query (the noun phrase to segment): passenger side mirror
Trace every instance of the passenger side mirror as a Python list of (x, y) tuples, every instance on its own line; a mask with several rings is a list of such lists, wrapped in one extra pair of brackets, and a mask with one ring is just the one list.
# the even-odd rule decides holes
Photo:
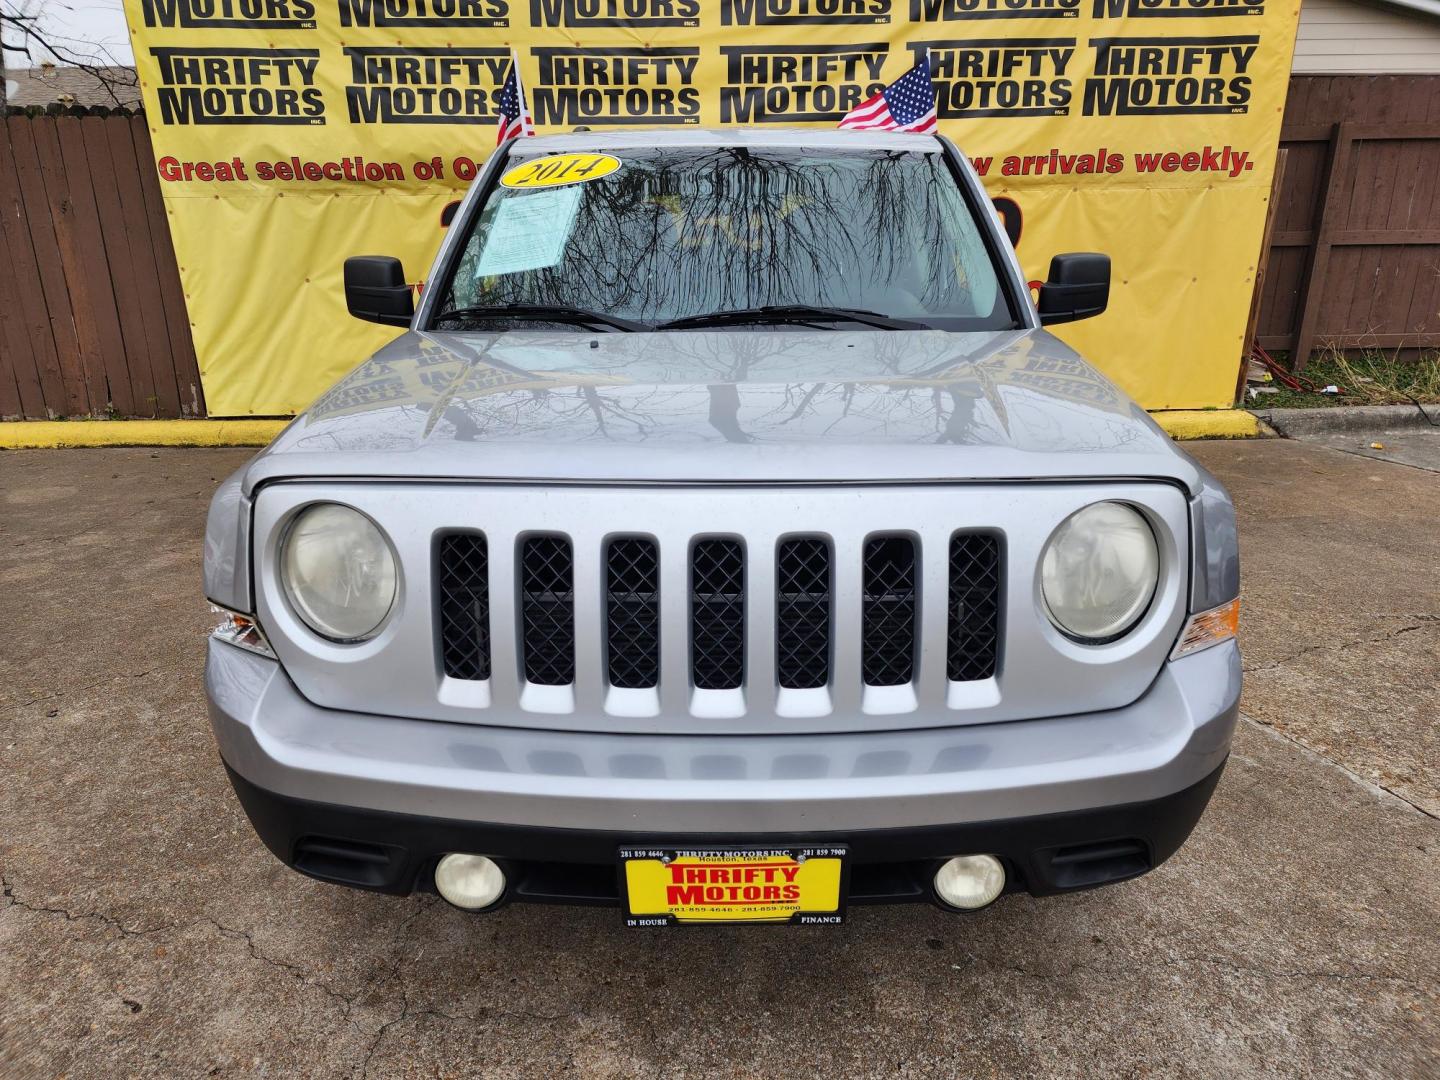
[(345, 259), (344, 266), (344, 284), (347, 307), (350, 315), (359, 319), (392, 326), (408, 327), (414, 315), (413, 297), (400, 260), (384, 256), (358, 256)]
[(1038, 309), (1042, 326), (1076, 321), (1099, 315), (1107, 309), (1110, 280), (1110, 257), (1097, 253), (1068, 253), (1053, 256), (1047, 279), (1040, 287)]

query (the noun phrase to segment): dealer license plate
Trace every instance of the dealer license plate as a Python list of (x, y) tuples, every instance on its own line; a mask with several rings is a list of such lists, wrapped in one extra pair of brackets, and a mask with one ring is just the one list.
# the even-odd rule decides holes
[(848, 849), (843, 846), (799, 846), (774, 848), (622, 848), (619, 854), (627, 926), (641, 927), (686, 924), (751, 923), (810, 925), (842, 923)]

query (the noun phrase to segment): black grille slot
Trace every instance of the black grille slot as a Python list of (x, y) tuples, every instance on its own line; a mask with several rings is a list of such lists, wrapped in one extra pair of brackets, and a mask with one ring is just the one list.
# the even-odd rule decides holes
[(658, 685), (659, 646), (658, 560), (655, 542), (647, 539), (625, 538), (612, 541), (608, 547), (606, 565), (607, 668), (609, 684), (623, 688), (648, 688)]
[(486, 680), (490, 675), (489, 605), (488, 588), (488, 552), (485, 537), (471, 534), (454, 534), (440, 538), (437, 581), (442, 660), (445, 676), (465, 680)]
[(995, 537), (981, 535), (956, 535), (951, 538), (949, 558), (949, 594), (947, 674), (950, 681), (971, 681), (987, 679), (996, 673), (999, 631), (999, 601), (1000, 597), (999, 544)]
[(739, 542), (728, 540), (705, 540), (693, 545), (691, 560), (692, 680), (698, 689), (734, 689), (742, 686), (744, 673), (744, 550)]
[(916, 554), (914, 541), (909, 538), (891, 536), (870, 539), (865, 546), (863, 560), (863, 615), (862, 668), (864, 684), (875, 686), (900, 685), (913, 681), (916, 638)]
[(776, 640), (777, 652), (777, 676), (780, 687), (790, 689), (810, 689), (824, 687), (829, 681), (831, 583), (831, 559), (829, 545), (821, 538), (807, 537), (782, 541), (777, 552)]
[(536, 536), (524, 540), (521, 555), (521, 605), (523, 658), (525, 677), (528, 682), (543, 685), (566, 685), (574, 682), (575, 659), (573, 564), (571, 545), (566, 538), (553, 536)]

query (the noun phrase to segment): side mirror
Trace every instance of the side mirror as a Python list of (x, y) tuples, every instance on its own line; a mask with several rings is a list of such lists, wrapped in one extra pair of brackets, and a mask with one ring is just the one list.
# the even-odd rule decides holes
[(382, 256), (357, 256), (346, 259), (344, 265), (344, 284), (347, 307), (352, 317), (381, 324), (408, 327), (414, 315), (413, 297), (399, 259)]
[(1110, 280), (1110, 257), (1097, 253), (1068, 253), (1053, 256), (1047, 279), (1040, 287), (1038, 309), (1042, 326), (1076, 321), (1099, 315), (1107, 309)]

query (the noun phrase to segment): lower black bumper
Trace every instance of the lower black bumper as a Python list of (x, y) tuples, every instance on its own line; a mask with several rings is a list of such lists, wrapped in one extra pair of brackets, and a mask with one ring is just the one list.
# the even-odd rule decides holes
[(1057, 814), (965, 824), (838, 833), (663, 836), (456, 821), (317, 803), (276, 794), (254, 786), (226, 766), (235, 791), (264, 844), (285, 864), (319, 880), (390, 893), (433, 891), (434, 865), (445, 852), (486, 853), (502, 865), (510, 882), (506, 900), (618, 906), (617, 850), (622, 846), (770, 846), (845, 843), (851, 851), (848, 903), (891, 903), (932, 900), (931, 881), (940, 861), (953, 855), (990, 853), (1006, 863), (1009, 891), (1023, 890), (1038, 896), (1093, 887), (1138, 876), (1165, 862), (1189, 836), (1209, 800), (1224, 766), (1189, 788), (1152, 801)]

